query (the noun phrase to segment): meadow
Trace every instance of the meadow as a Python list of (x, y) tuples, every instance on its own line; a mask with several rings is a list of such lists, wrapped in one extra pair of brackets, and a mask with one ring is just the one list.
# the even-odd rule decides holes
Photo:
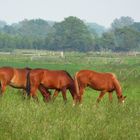
[(123, 95), (127, 96), (125, 104), (120, 104), (119, 105), (114, 91), (113, 96), (113, 103), (109, 103), (107, 94), (96, 108), (96, 99), (100, 93), (87, 87), (85, 92), (82, 106), (72, 107), (72, 98), (67, 91), (67, 98), (68, 100), (66, 104), (64, 104), (61, 93), (59, 95), (56, 99), (55, 102), (45, 103), (42, 98), (41, 94), (38, 91), (39, 103), (38, 103), (33, 100), (24, 100), (20, 90), (9, 87), (8, 86), (4, 95), (0, 100), (0, 140), (140, 140), (140, 134), (139, 132), (140, 128), (140, 56), (139, 54), (135, 56), (131, 55), (110, 53), (64, 53), (63, 57), (58, 53), (53, 53), (47, 52), (45, 53), (37, 52), (22, 54), (16, 52), (12, 54), (0, 54), (0, 66), (10, 66), (23, 68), (24, 67), (39, 68), (58, 69), (62, 69), (67, 71), (73, 76), (76, 71), (83, 69), (89, 69), (98, 71), (103, 72), (112, 72), (116, 74), (122, 86), (123, 91)]

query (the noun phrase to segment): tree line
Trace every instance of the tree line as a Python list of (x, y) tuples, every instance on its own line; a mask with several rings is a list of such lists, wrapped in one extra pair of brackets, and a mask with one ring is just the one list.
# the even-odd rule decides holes
[(102, 26), (100, 26), (94, 23), (87, 23), (76, 17), (71, 16), (66, 18), (61, 22), (57, 22), (47, 21), (42, 19), (24, 20), (18, 23), (15, 23), (11, 25), (7, 25), (4, 21), (0, 21), (0, 51), (11, 51), (14, 49), (39, 49), (59, 51), (78, 51), (82, 52), (93, 51), (111, 51), (116, 52), (125, 51), (140, 51), (140, 22), (136, 22), (130, 17), (121, 17), (113, 21), (110, 28), (106, 29)]

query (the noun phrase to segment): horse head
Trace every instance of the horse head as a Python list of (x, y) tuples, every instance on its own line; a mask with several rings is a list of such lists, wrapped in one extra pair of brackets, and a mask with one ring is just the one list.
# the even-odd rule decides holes
[(125, 96), (122, 95), (118, 97), (118, 100), (120, 103), (124, 103), (125, 101), (126, 96)]

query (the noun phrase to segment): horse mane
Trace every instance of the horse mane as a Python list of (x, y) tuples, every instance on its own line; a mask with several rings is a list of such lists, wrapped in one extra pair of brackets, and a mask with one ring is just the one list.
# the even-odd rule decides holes
[(26, 67), (24, 68), (27, 70), (32, 70), (32, 68)]
[(121, 86), (118, 80), (114, 74), (113, 84), (114, 82), (115, 89), (117, 93), (118, 96), (122, 95), (122, 91)]
[(28, 70), (26, 77), (27, 81), (26, 82), (26, 90), (28, 97), (30, 94), (30, 87), (31, 89), (30, 85), (31, 87), (30, 80), (30, 71), (31, 69), (30, 68), (26, 68), (26, 70)]
[(73, 82), (73, 79), (71, 75), (65, 70), (63, 70), (69, 77)]

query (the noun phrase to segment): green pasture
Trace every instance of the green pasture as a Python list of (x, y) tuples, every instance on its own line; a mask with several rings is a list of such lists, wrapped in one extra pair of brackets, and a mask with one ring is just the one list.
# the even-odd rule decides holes
[(76, 53), (73, 52), (69, 53), (64, 53), (64, 57), (62, 57), (58, 54), (49, 54), (37, 55), (33, 54), (29, 55), (18, 54), (0, 54), (0, 66), (11, 66), (21, 68), (26, 67), (37, 68), (58, 69), (62, 69), (67, 71), (73, 76), (76, 71), (83, 69), (89, 69), (98, 71), (103, 72), (112, 72), (116, 74), (122, 86), (123, 91), (123, 95), (127, 96), (125, 104), (118, 104), (115, 92), (113, 94), (113, 103), (109, 103), (107, 93), (97, 108), (95, 104), (98, 96), (98, 92), (87, 88), (85, 92), (82, 106), (72, 107), (72, 99), (68, 91), (67, 94), (68, 102), (64, 104), (61, 93), (59, 95), (56, 99), (54, 103), (44, 103), (41, 95), (38, 91), (39, 103), (37, 103), (31, 99), (31, 100), (24, 99), (20, 91), (11, 87), (7, 87), (5, 94), (0, 100), (0, 140), (139, 140), (140, 138), (140, 55), (134, 56), (129, 56), (124, 54), (98, 53)]

